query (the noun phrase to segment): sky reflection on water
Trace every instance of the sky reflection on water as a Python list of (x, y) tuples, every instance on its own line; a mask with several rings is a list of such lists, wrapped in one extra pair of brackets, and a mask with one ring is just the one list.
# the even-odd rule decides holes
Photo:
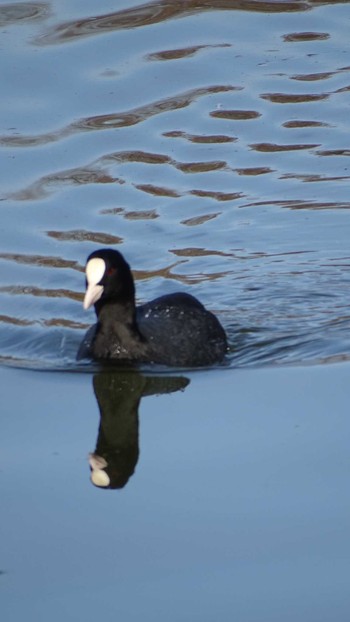
[[(30, 361), (38, 366), (49, 359), (59, 368), (60, 359), (74, 364), (73, 348), (91, 318), (83, 314), (80, 304), (83, 282), (79, 272), (88, 254), (98, 246), (119, 245), (134, 269), (140, 301), (181, 288), (192, 292), (225, 321), (235, 353), (234, 364), (248, 364), (255, 356), (236, 353), (242, 330), (254, 347), (257, 328), (263, 344), (276, 340), (276, 348), (259, 349), (258, 364), (312, 361), (349, 356), (348, 329), (328, 332), (327, 325), (342, 322), (348, 315), (349, 256), (348, 251), (348, 193), (347, 96), (350, 61), (346, 28), (348, 7), (342, 3), (319, 6), (313, 3), (201, 3), (124, 3), (111, 15), (109, 4), (89, 5), (76, 2), (69, 4), (22, 3), (0, 6), (6, 44), (4, 71), (6, 90), (0, 104), (2, 119), (0, 145), (4, 157), (1, 211), (5, 225), (1, 234), (2, 281), (0, 285), (2, 360)], [(64, 345), (54, 357), (53, 344), (58, 338)], [(290, 345), (286, 352), (280, 346), (285, 339)]]
[[(199, 621), (290, 622), (349, 618), (348, 562), (349, 558), (348, 428), (350, 328), (349, 293), (349, 2), (263, 2), (259, 1), (119, 2), (64, 0), (57, 2), (0, 3), (2, 33), (1, 166), (0, 290), (1, 474), (4, 523), (1, 561), (2, 611), (7, 622), (73, 619)], [(179, 289), (192, 293), (217, 314), (227, 330), (231, 346), (228, 364), (209, 371), (140, 370), (131, 375), (103, 374), (96, 364), (79, 367), (74, 358), (82, 337), (95, 315), (82, 312), (85, 259), (94, 248), (107, 245), (121, 249), (134, 270), (139, 302)], [(121, 489), (101, 491), (91, 484), (90, 462), (95, 470), (107, 470), (109, 481), (99, 472), (98, 480)], [(36, 373), (32, 369), (68, 372)]]
[(138, 435), (137, 467), (123, 490), (101, 490), (90, 484), (88, 454), (93, 449), (99, 426), (98, 409), (93, 396), (91, 377), (83, 374), (47, 374), (0, 369), (4, 405), (1, 421), (2, 455), (3, 536), (2, 549), (2, 610), (8, 622), (17, 622), (29, 611), (29, 619), (69, 620), (77, 616), (92, 621), (103, 612), (107, 620), (119, 614), (128, 620), (166, 618), (174, 622), (184, 618), (211, 620), (219, 614), (225, 621), (235, 616), (248, 621), (329, 619), (336, 608), (338, 620), (346, 620), (349, 609), (347, 570), (349, 556), (348, 437), (349, 364), (326, 366), (191, 373), (186, 390), (144, 397), (139, 405), (139, 422), (128, 437)]

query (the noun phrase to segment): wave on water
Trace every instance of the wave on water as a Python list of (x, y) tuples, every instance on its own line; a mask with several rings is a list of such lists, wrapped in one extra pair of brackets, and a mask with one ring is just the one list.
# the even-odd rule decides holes
[[(242, 327), (235, 322), (228, 320), (227, 313), (217, 314), (226, 329), (229, 341), (229, 351), (223, 364), (216, 365), (215, 369), (229, 369), (289, 365), (311, 365), (328, 364), (350, 360), (350, 315), (334, 320), (324, 322), (321, 326), (303, 327), (299, 324), (299, 330), (292, 331), (290, 326), (289, 333), (284, 327), (261, 326), (257, 327), (249, 326)], [(56, 371), (92, 373), (101, 368), (101, 364), (90, 360), (76, 361), (76, 354), (85, 331), (77, 328), (30, 325), (5, 321), (0, 317), (0, 364), (7, 366), (42, 371)], [(143, 365), (141, 369), (156, 373), (174, 373), (173, 369), (162, 366)]]

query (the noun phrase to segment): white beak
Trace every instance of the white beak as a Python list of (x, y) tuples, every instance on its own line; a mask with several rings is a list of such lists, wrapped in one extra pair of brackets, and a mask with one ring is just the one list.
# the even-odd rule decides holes
[(101, 298), (104, 289), (102, 285), (99, 285), (99, 283), (103, 277), (106, 269), (106, 265), (103, 259), (98, 257), (95, 257), (88, 261), (86, 268), (87, 289), (85, 295), (83, 305), (84, 309), (86, 310), (93, 304)]
[(102, 285), (95, 284), (91, 283), (87, 288), (84, 299), (83, 303), (83, 307), (86, 311), (92, 304), (99, 300), (102, 295), (104, 289)]

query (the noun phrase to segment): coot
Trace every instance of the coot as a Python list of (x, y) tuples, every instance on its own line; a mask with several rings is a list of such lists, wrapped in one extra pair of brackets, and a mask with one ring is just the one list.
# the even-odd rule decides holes
[(206, 366), (222, 361), (227, 351), (227, 341), (225, 332), (217, 318), (210, 312), (194, 297), (186, 293), (174, 293), (162, 296), (140, 306), (135, 306), (135, 287), (130, 267), (120, 252), (110, 249), (99, 249), (88, 256), (86, 267), (86, 291), (83, 305), (86, 310), (94, 303), (97, 319), (97, 323), (89, 329), (79, 349), (78, 358), (90, 357), (100, 360), (108, 359), (128, 363), (154, 363), (172, 366)]

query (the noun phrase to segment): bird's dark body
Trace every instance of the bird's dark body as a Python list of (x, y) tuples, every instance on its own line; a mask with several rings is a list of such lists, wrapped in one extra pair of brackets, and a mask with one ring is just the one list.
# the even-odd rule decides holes
[(222, 360), (227, 352), (227, 342), (225, 332), (215, 315), (210, 312), (194, 297), (185, 293), (174, 293), (157, 298), (136, 308), (134, 302), (123, 300), (123, 295), (102, 299), (95, 306), (98, 318), (97, 324), (90, 328), (85, 337), (78, 353), (78, 358), (90, 357), (101, 360), (111, 360), (123, 363), (152, 363), (179, 367), (186, 366), (192, 367), (212, 365)]

